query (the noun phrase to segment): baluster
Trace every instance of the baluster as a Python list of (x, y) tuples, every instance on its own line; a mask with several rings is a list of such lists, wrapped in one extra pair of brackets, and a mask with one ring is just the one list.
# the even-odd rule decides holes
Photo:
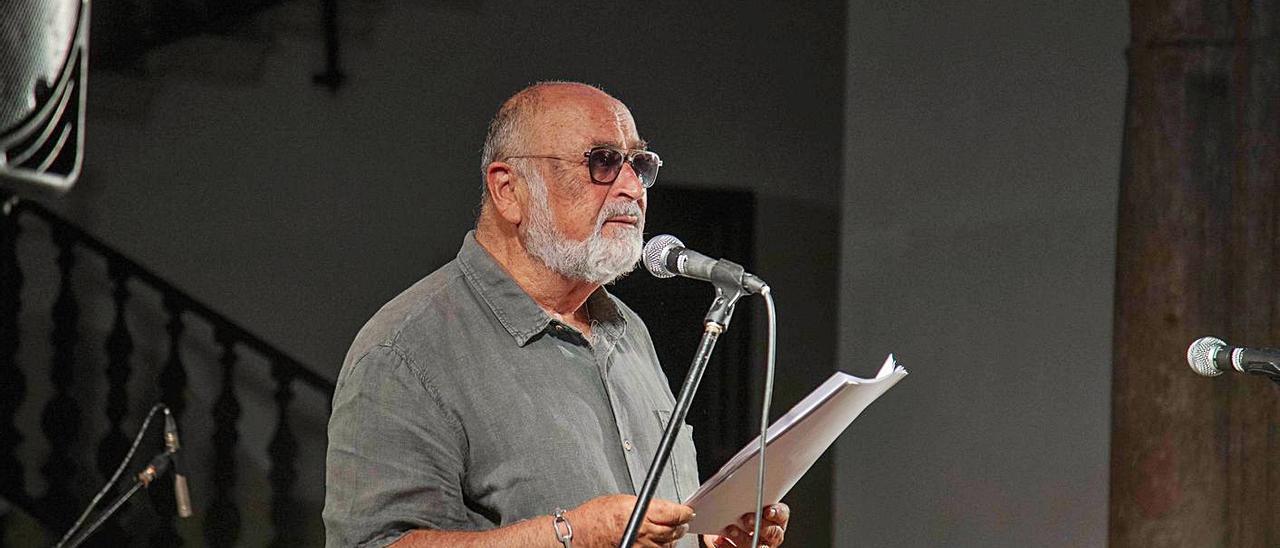
[(169, 351), (165, 366), (160, 375), (159, 380), (160, 388), (163, 400), (173, 413), (176, 418), (181, 419), (185, 410), (185, 393), (187, 381), (187, 376), (180, 352), (181, 340), (185, 327), (182, 317), (185, 311), (182, 305), (174, 295), (165, 295), (164, 300), (164, 306), (169, 316), (169, 320), (166, 325), (166, 330), (169, 336)]
[[(127, 286), (129, 275), (124, 264), (111, 259), (108, 263), (108, 273), (114, 284), (113, 295), (115, 310), (114, 323), (106, 343), (108, 358), (106, 373), (108, 384), (106, 407), (109, 429), (99, 444), (98, 467), (104, 478), (109, 478), (127, 452), (130, 440), (123, 432), (122, 423), (128, 411), (128, 399), (127, 386), (131, 371), (130, 360), (133, 349), (133, 344), (126, 320), (125, 308), (130, 294)], [(116, 516), (110, 519), (95, 536), (107, 545), (120, 545), (127, 542), (127, 537)]]
[(295, 462), (297, 454), (297, 441), (291, 429), (288, 413), (289, 405), (294, 397), (292, 384), (294, 379), (294, 364), (275, 360), (272, 364), (272, 376), (277, 384), (274, 397), (277, 409), (277, 423), (274, 436), (269, 445), (271, 466), (269, 477), (272, 490), (272, 521), (275, 534), (272, 542), (273, 546), (295, 546), (299, 544), (294, 533), (298, 527), (294, 520), (292, 489), (297, 477)]
[(15, 418), (18, 408), (26, 395), (26, 382), (17, 360), (20, 337), (18, 320), (21, 304), (21, 290), (23, 283), (23, 275), (18, 261), (16, 245), (21, 228), (14, 208), (17, 199), (6, 195), (0, 190), (0, 199), (4, 200), (0, 208), (0, 493), (25, 493), (25, 485), (22, 466), (16, 457), (16, 448), (21, 444), (23, 437), (17, 428)]
[[(73, 234), (61, 225), (53, 225), (53, 240), (58, 249), (59, 291), (53, 306), (52, 357), (50, 376), (54, 392), (44, 409), (42, 416), (42, 427), (50, 446), (49, 456), (41, 470), (49, 485), (43, 503), (57, 514), (71, 514), (64, 510), (78, 506), (73, 487), (77, 479), (78, 465), (73, 456), (72, 446), (77, 442), (82, 422), (80, 409), (73, 390), (75, 372), (77, 368), (75, 348), (79, 339), (78, 324), (80, 311), (72, 286), (72, 273), (76, 263), (75, 250), (77, 243)], [(68, 520), (59, 526), (70, 526)]]
[[(166, 294), (162, 300), (169, 317), (166, 328), (169, 339), (168, 357), (158, 379), (159, 390), (163, 402), (169, 407), (178, 423), (180, 434), (185, 434), (183, 416), (187, 375), (181, 359), (181, 340), (185, 327), (182, 317), (185, 310), (179, 299), (171, 294)], [(172, 482), (165, 481), (151, 487), (153, 493), (152, 502), (157, 514), (157, 526), (150, 539), (152, 546), (180, 546), (184, 543), (177, 531), (175, 524), (177, 507), (173, 497)], [(184, 444), (182, 450), (188, 449)]]
[(215, 426), (213, 441), (215, 458), (213, 463), (214, 495), (209, 509), (204, 531), (206, 542), (211, 546), (233, 546), (237, 540), (240, 526), (239, 512), (234, 500), (233, 488), (236, 481), (235, 456), (238, 439), (236, 424), (240, 414), (240, 406), (236, 397), (234, 383), (234, 367), (237, 361), (234, 347), (236, 340), (223, 329), (219, 328), (215, 337), (224, 349), (220, 360), (223, 370), (221, 391), (213, 407)]

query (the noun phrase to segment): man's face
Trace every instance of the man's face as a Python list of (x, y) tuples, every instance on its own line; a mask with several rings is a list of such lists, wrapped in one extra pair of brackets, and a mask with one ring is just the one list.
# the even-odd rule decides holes
[(565, 97), (547, 98), (549, 106), (532, 141), (536, 153), (574, 159), (570, 161), (526, 160), (522, 171), (529, 188), (529, 197), (521, 233), (526, 247), (549, 267), (567, 277), (604, 284), (633, 269), (642, 254), (644, 216), (647, 203), (645, 189), (629, 164), (625, 164), (616, 180), (609, 184), (593, 183), (581, 154), (594, 146), (609, 146), (621, 149), (644, 148), (629, 112), (616, 100), (590, 90)]

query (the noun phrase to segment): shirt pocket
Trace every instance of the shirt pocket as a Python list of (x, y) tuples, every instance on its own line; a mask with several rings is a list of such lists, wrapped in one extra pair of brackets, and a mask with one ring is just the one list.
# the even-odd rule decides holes
[[(697, 489), (700, 484), (695, 447), (692, 436), (693, 427), (687, 424), (683, 424), (676, 438), (665, 475), (673, 479), (677, 501), (682, 503)], [(657, 410), (656, 414), (660, 431), (664, 431), (671, 416), (671, 410)]]

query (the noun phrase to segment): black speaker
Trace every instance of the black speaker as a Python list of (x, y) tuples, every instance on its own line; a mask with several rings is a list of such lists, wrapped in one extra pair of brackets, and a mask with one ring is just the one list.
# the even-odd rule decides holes
[(83, 155), (89, 8), (89, 0), (0, 0), (0, 186), (18, 191), (63, 192), (70, 188), (79, 176)]

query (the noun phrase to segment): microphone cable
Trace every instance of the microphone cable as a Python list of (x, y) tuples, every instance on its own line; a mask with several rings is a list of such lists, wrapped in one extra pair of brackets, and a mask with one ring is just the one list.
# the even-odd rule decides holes
[(768, 326), (767, 334), (767, 362), (761, 413), (759, 444), (759, 457), (756, 486), (756, 499), (753, 531), (751, 548), (758, 548), (759, 544), (763, 507), (763, 494), (765, 474), (765, 455), (769, 422), (769, 412), (773, 391), (774, 374), (776, 362), (776, 313), (770, 287), (766, 285), (761, 289), (760, 294), (765, 300)]
[(116, 484), (124, 470), (132, 459), (156, 413), (163, 409), (167, 412), (168, 408), (163, 403), (156, 403), (148, 412), (137, 435), (123, 460), (119, 465), (112, 476), (92, 500), (72, 526), (63, 536), (55, 546), (55, 548), (62, 548), (72, 536), (78, 531), (94, 508), (99, 504), (101, 500)]

